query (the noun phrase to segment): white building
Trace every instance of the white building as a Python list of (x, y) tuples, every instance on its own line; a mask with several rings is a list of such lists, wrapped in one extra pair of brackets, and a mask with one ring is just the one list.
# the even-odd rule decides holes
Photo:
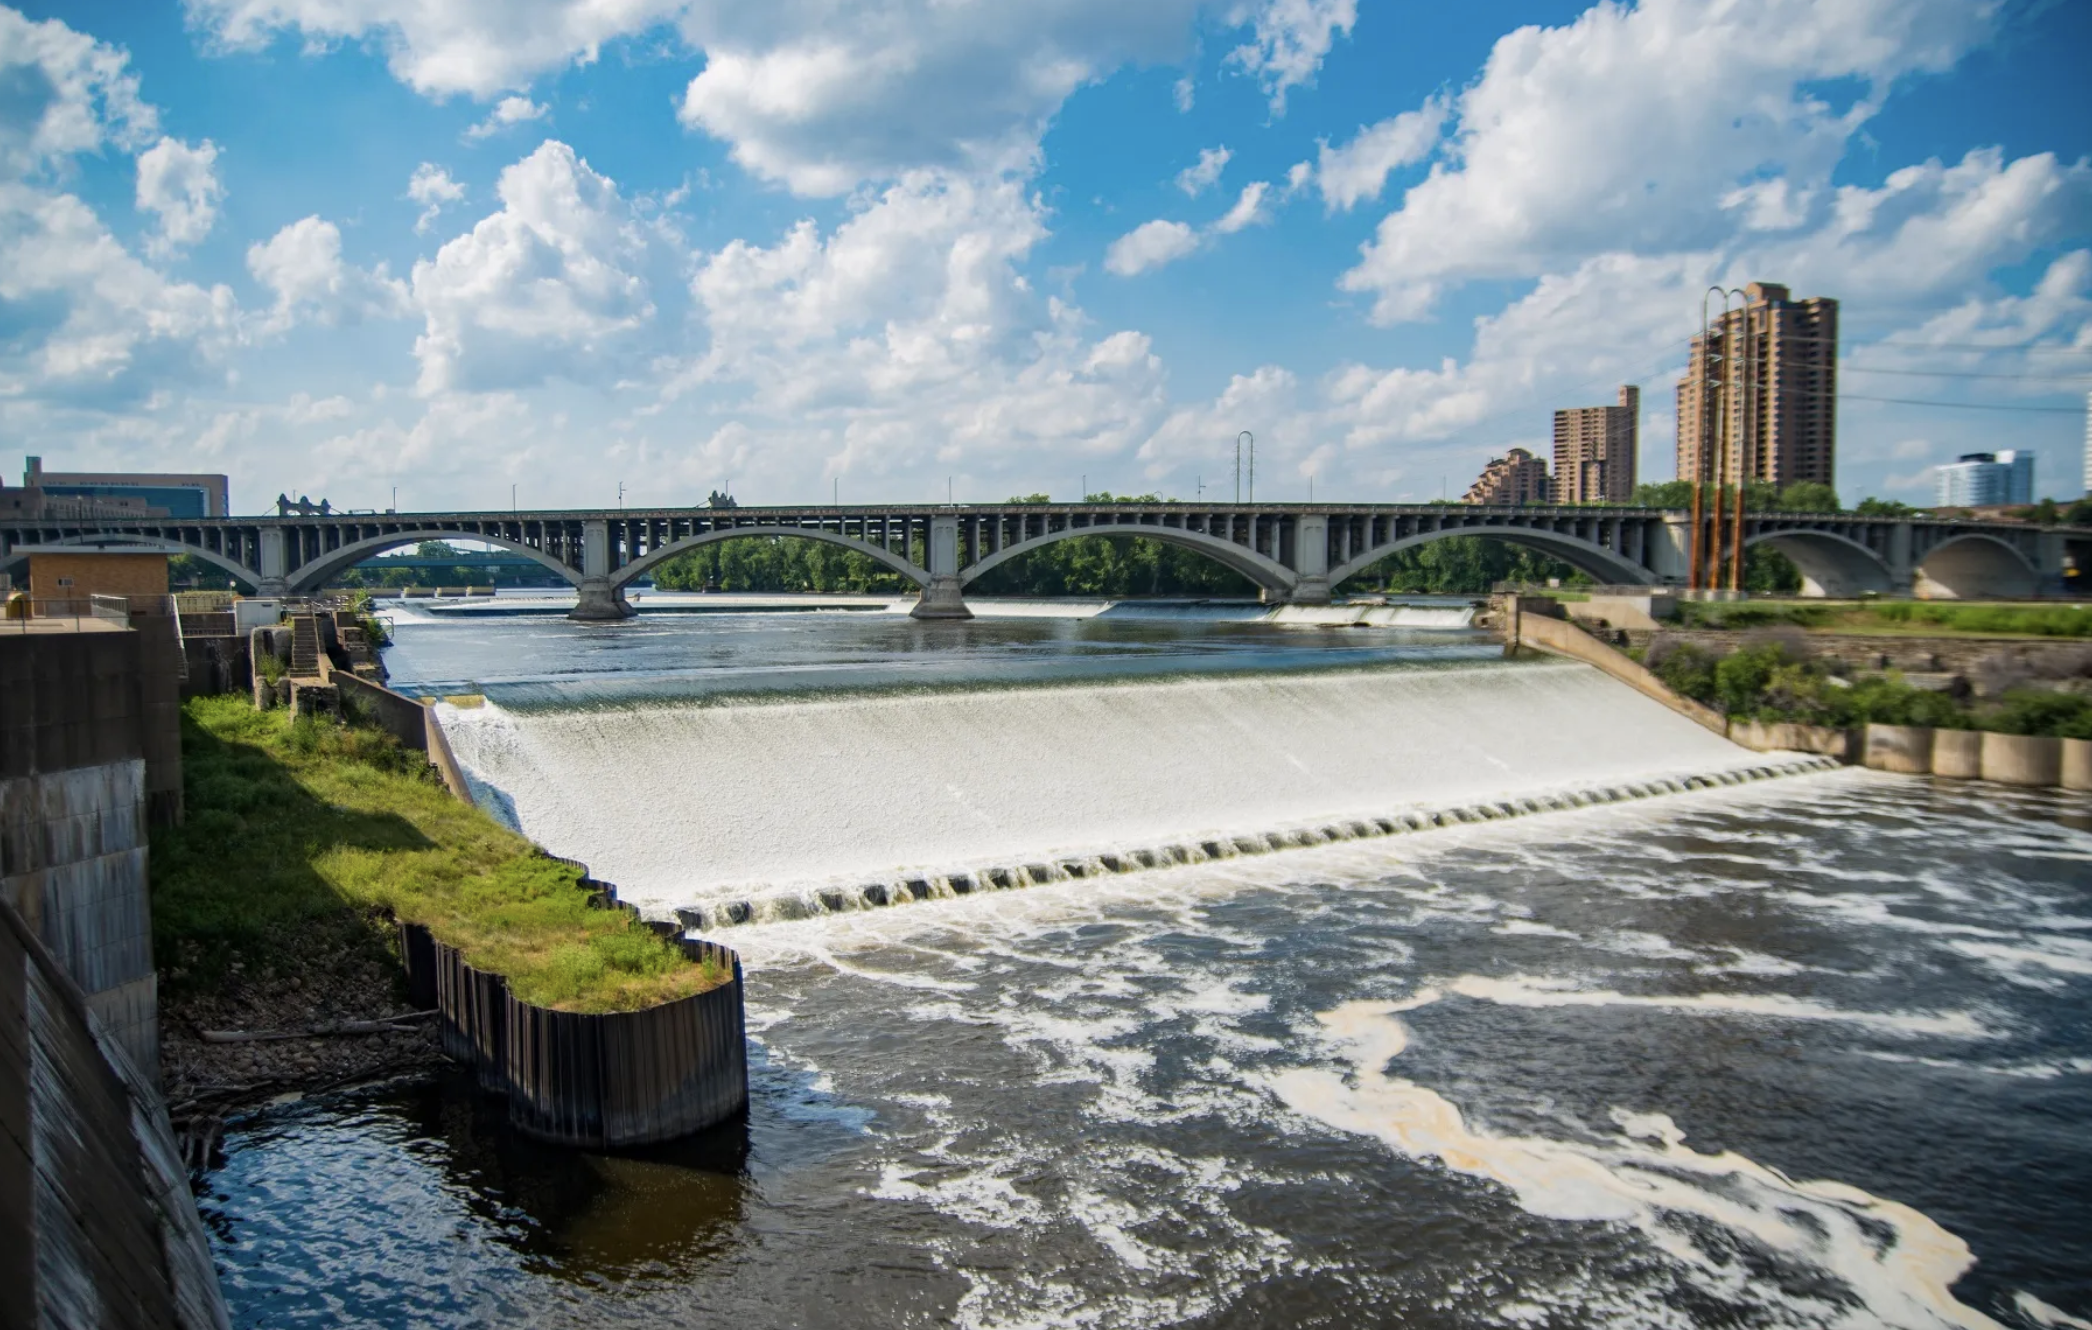
[(2032, 503), (2034, 488), (2034, 454), (2028, 450), (2011, 450), (1995, 453), (1974, 453), (1961, 456), (1957, 462), (1937, 468), (1937, 507), (1981, 507)]

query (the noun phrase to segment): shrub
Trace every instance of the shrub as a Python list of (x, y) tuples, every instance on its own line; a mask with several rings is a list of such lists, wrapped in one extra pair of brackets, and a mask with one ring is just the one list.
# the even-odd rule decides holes
[(2051, 736), (2092, 739), (2092, 698), (2037, 689), (2015, 689), (2006, 693), (1994, 707), (1986, 709), (1983, 718), (1986, 728), (2010, 734)]
[(1711, 704), (1716, 696), (1716, 658), (1712, 653), (1691, 644), (1670, 644), (1659, 639), (1649, 650), (1650, 667), (1660, 680), (1675, 693), (1699, 702)]

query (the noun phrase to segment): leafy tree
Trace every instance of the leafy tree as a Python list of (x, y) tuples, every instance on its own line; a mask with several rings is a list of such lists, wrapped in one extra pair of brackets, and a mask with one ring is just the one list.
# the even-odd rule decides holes
[(1780, 491), (1775, 511), (1804, 513), (1838, 513), (1841, 509), (1838, 496), (1834, 488), (1827, 484), (1803, 481), (1791, 484)]
[(1541, 584), (1556, 578), (1565, 586), (1591, 585), (1593, 580), (1572, 566), (1531, 549), (1501, 539), (1456, 535), (1388, 555), (1358, 573), (1349, 585), (1410, 594), (1485, 594), (1498, 582)]
[(1863, 499), (1853, 508), (1854, 513), (1861, 516), (1882, 517), (1904, 517), (1918, 515), (1926, 511), (1898, 501), (1868, 497)]
[(1644, 483), (1636, 487), (1632, 501), (1635, 506), (1669, 509), (1685, 509), (1691, 506), (1692, 483), (1684, 479), (1665, 482)]
[(235, 590), (235, 578), (216, 565), (190, 554), (173, 555), (168, 562), (169, 585), (172, 589)]

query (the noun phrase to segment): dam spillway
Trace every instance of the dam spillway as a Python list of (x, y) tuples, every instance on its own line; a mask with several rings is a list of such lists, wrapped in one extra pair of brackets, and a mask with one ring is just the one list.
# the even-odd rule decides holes
[[(2092, 822), (2062, 795), (1850, 769), (1758, 780), (1792, 758), (1741, 752), (1581, 666), (1512, 660), (1467, 634), (1195, 608), (1173, 617), (1027, 613), (927, 629), (894, 613), (647, 615), (606, 631), (545, 619), (403, 620), (391, 662), (400, 687), (488, 700), (442, 713), (479, 764), (484, 796), (553, 849), (581, 857), (656, 914), (746, 900), (765, 911), (728, 934), (748, 973), (749, 1118), (661, 1159), (529, 1152), (446, 1081), (284, 1107), (228, 1133), (215, 1252), (242, 1322), (825, 1325), (842, 1305), (864, 1326), (1482, 1325), (2039, 1327), (2087, 1317), (2092, 1156), (2056, 1123), (2092, 1119), (2092, 960), (2084, 934)], [(975, 875), (965, 897), (850, 909), (848, 891)], [(1125, 864), (1140, 847), (1188, 849), (1167, 868), (1054, 878), (1062, 862)], [(1264, 853), (1198, 857), (1223, 840), (1262, 839)]]
[(442, 715), (456, 752), (489, 803), (537, 840), (596, 865), (626, 900), (658, 913), (725, 900), (781, 901), (869, 883), (977, 878), (1040, 861), (1077, 861), (1395, 815), (1747, 770), (1764, 761), (1581, 665), (1556, 662), (1506, 662), (1320, 673), (1012, 688), (963, 688), (544, 712), (446, 708)]

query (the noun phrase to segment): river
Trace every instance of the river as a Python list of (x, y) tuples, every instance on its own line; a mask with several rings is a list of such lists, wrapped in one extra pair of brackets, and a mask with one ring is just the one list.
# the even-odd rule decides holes
[[(1844, 770), (1665, 793), (1693, 776), (1733, 777), (1763, 764), (1577, 665), (1507, 662), (1454, 616), (1352, 629), (1211, 607), (1150, 616), (1038, 608), (966, 624), (918, 624), (890, 612), (653, 614), (613, 627), (402, 610), (389, 660), (396, 687), (486, 700), (444, 711), (489, 806), (655, 911), (697, 910), (746, 961), (753, 1052), (750, 1120), (654, 1155), (606, 1159), (531, 1145), (456, 1079), (281, 1104), (234, 1125), (202, 1200), (238, 1325), (1693, 1326), (2084, 1326), (2092, 1316), (2092, 809), (2079, 797)], [(1120, 873), (1059, 871), (1145, 846), (1202, 846), (1449, 804), (1563, 806), (1594, 790), (1621, 796), (1599, 805)], [(872, 909), (865, 885), (934, 882), (928, 899)], [(991, 866), (1043, 864), (1038, 886), (988, 891)]]

